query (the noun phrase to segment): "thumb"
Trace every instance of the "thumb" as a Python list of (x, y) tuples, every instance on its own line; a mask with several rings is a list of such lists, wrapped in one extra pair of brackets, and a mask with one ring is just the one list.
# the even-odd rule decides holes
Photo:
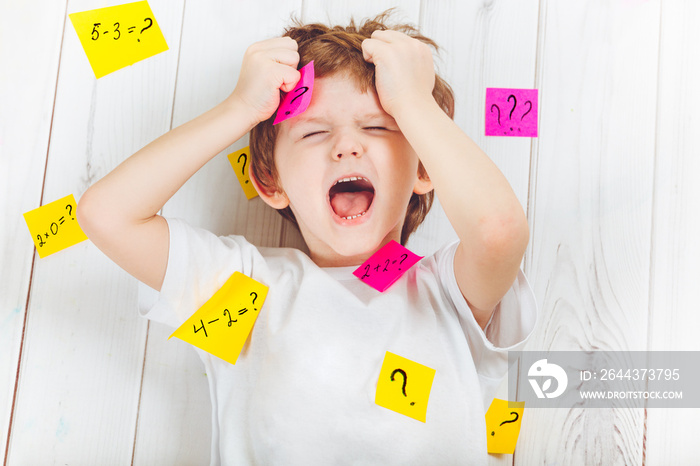
[(299, 81), (301, 77), (301, 73), (296, 69), (291, 67), (287, 67), (288, 69), (281, 75), (282, 83), (279, 88), (281, 90), (284, 92), (289, 92), (293, 90)]
[(363, 40), (362, 45), (363, 59), (369, 63), (374, 63), (374, 52), (375, 47), (374, 47), (376, 40), (369, 38)]

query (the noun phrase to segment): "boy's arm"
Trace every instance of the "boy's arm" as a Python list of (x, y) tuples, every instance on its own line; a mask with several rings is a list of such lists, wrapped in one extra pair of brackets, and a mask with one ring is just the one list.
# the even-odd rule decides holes
[(527, 219), (519, 202), (505, 177), (483, 151), (446, 115), (433, 98), (434, 72), (431, 49), (426, 45), (397, 31), (378, 31), (363, 43), (365, 58), (375, 64), (377, 91), (384, 110), (393, 116), (405, 136), (418, 155), (429, 175), (441, 204), (460, 241), (455, 257), (454, 268), (457, 283), (481, 328), (485, 328), (495, 308), (515, 280), (529, 237)]
[(247, 133), (255, 124), (270, 117), (279, 105), (279, 90), (290, 91), (299, 79), (297, 44), (293, 39), (286, 37), (255, 43), (246, 51), (236, 89), (225, 101), (193, 120), (167, 133), (141, 149), (88, 189), (80, 199), (77, 210), (78, 219), (82, 228), (94, 244), (116, 263), (138, 279), (156, 290), (160, 290), (167, 266), (169, 246), (169, 235), (167, 223), (158, 213), (170, 197), (198, 170), (220, 152)]

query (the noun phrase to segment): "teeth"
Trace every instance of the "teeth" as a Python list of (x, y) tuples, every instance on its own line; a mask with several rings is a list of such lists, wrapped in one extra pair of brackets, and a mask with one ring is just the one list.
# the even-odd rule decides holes
[(359, 180), (363, 180), (369, 182), (369, 180), (363, 177), (354, 176), (352, 177), (348, 177), (341, 179), (337, 180), (334, 184), (334, 185), (339, 183), (346, 182), (354, 181)]
[(366, 211), (365, 211), (361, 213), (353, 216), (341, 217), (343, 219), (349, 220), (357, 218), (362, 216), (366, 214), (368, 212)]

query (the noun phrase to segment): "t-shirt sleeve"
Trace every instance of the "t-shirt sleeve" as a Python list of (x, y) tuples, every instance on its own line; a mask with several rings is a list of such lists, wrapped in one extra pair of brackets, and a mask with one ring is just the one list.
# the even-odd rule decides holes
[(534, 294), (522, 270), (520, 270), (514, 282), (497, 306), (484, 330), (479, 326), (466, 300), (459, 289), (454, 272), (454, 257), (459, 241), (446, 246), (436, 253), (441, 279), (446, 293), (457, 311), (463, 331), (467, 337), (475, 366), (480, 380), (485, 399), (488, 403), (495, 392), (508, 369), (508, 351), (522, 350), (535, 327), (537, 319), (537, 307)]
[(240, 236), (219, 237), (209, 231), (191, 226), (179, 219), (166, 219), (169, 227), (169, 245), (168, 262), (163, 283), (159, 292), (139, 282), (139, 312), (143, 317), (177, 328), (211, 297), (236, 270), (251, 277), (253, 270), (253, 262), (258, 253), (256, 248)]

